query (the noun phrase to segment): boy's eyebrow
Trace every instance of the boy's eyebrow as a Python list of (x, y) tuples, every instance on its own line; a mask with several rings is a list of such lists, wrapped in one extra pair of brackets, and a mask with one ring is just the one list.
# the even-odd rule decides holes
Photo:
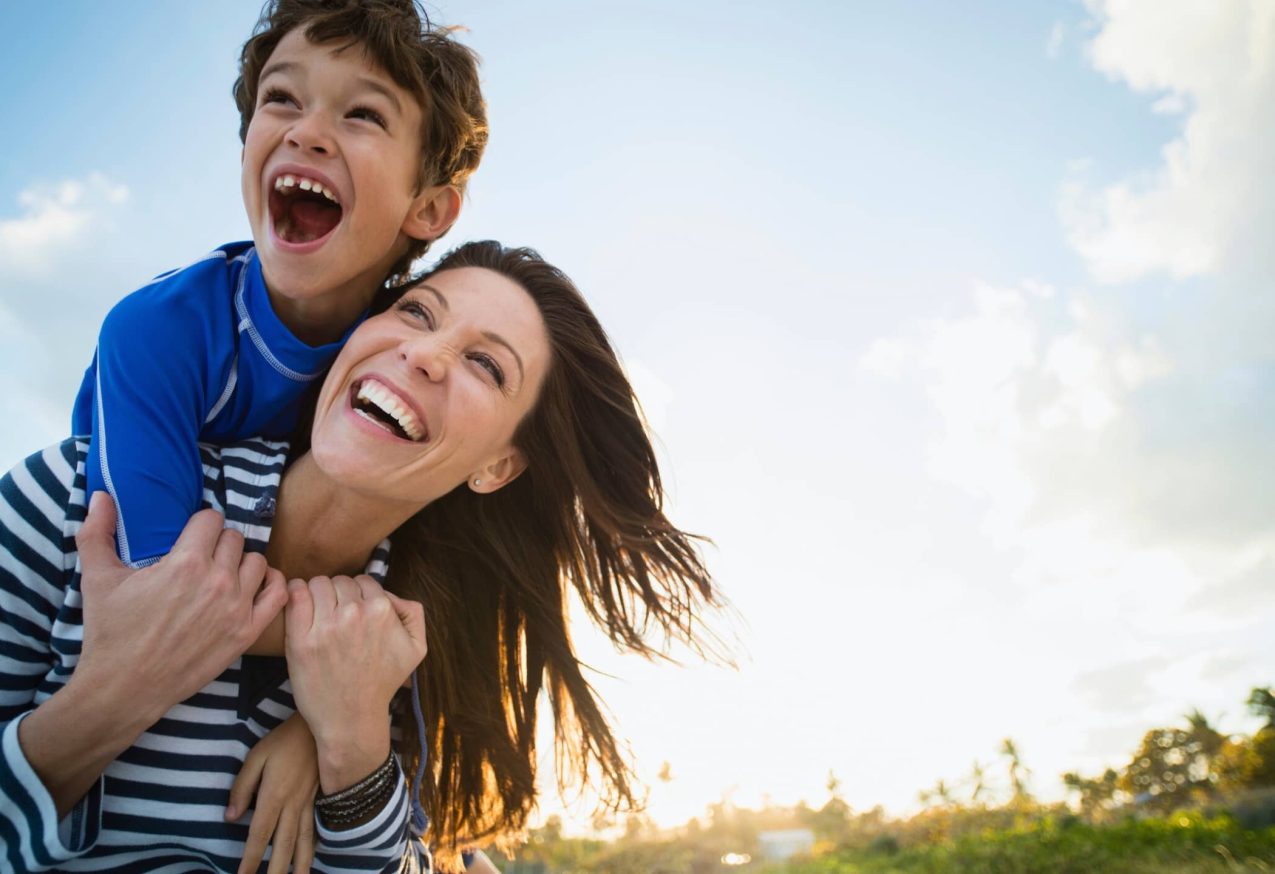
[[(364, 88), (375, 92), (383, 96), (391, 103), (398, 114), (402, 115), (402, 104), (394, 92), (382, 83), (369, 77), (357, 77), (353, 81)], [(263, 81), (272, 74), (296, 72), (300, 70), (300, 65), (291, 61), (277, 61), (269, 64), (264, 68), (258, 80)]]
[(275, 73), (283, 73), (296, 71), (299, 67), (298, 63), (287, 61), (276, 61), (267, 64), (260, 74), (258, 81), (263, 81), (269, 76)]
[(354, 81), (366, 89), (371, 90), (383, 96), (391, 103), (398, 114), (402, 115), (402, 106), (397, 96), (387, 87), (382, 83), (374, 79), (366, 77), (358, 77)]
[[(488, 340), (504, 347), (510, 352), (518, 366), (520, 385), (525, 379), (525, 374), (523, 362), (516, 349), (500, 335), (493, 332), (483, 330), (482, 335)], [(449, 304), (445, 296), (436, 288), (422, 281), (418, 286), (432, 293), (438, 301), (441, 308), (445, 311), (449, 311)]]

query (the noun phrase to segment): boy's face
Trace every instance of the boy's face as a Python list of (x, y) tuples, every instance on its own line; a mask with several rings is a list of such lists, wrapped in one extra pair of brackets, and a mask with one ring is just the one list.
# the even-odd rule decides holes
[(247, 132), (242, 159), (242, 195), (267, 284), (273, 294), (306, 310), (306, 320), (315, 325), (326, 319), (339, 328), (356, 318), (405, 248), (422, 196), (416, 191), (420, 160), (421, 109), (414, 97), (366, 59), (358, 45), (337, 52), (338, 45), (311, 43), (299, 27), (284, 36), (266, 63), (259, 84), (256, 108)]

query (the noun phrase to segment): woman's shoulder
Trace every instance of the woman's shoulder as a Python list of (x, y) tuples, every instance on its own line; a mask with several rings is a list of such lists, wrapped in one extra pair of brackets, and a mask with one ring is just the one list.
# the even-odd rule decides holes
[[(62, 538), (72, 535), (85, 515), (88, 497), (85, 493), (88, 440), (84, 437), (71, 437), (29, 455), (0, 478), (0, 525), (29, 542), (39, 533), (53, 547), (62, 548)], [(288, 442), (254, 438), (223, 446), (200, 443), (199, 450), (204, 471), (203, 506), (221, 511), (232, 523), (247, 524), (273, 516), (273, 501), (288, 455)], [(267, 503), (271, 512), (262, 514)]]
[(268, 540), (275, 510), (278, 489), (288, 458), (289, 444), (285, 441), (252, 438), (227, 445), (199, 444), (204, 473), (203, 506), (216, 510), (225, 516), (226, 525), (243, 533), (250, 551), (263, 551)]
[(88, 439), (83, 437), (70, 437), (28, 456), (8, 471), (0, 480), (0, 497), (8, 510), (25, 517), (40, 517), (47, 520), (60, 519), (65, 516), (68, 508), (78, 505), (82, 510), (85, 504), (85, 467), (88, 449)]
[(16, 465), (0, 478), (0, 556), (4, 556), (6, 570), (28, 582), (38, 579), (55, 588), (61, 584), (74, 550), (74, 535), (85, 516), (85, 503), (87, 440), (72, 437), (32, 454)]

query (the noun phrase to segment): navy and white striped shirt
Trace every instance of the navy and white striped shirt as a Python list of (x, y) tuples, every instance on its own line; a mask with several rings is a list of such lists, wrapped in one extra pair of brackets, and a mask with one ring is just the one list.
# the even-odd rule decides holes
[[(85, 441), (73, 438), (26, 459), (0, 481), (0, 869), (79, 871), (235, 871), (242, 856), (248, 824), (223, 821), (230, 788), (251, 746), (295, 711), (283, 659), (244, 656), (197, 694), (173, 708), (113, 762), (71, 814), (59, 823), (53, 800), (26, 760), (17, 738), (21, 719), (65, 684), (76, 664), (82, 639), (80, 576), (74, 537), (86, 515)], [(248, 549), (264, 551), (286, 453), (286, 444), (254, 439), (224, 448), (200, 446), (204, 470), (203, 504), (225, 514), (227, 525), (243, 532)], [(397, 871), (409, 842), (409, 798), (401, 770), (396, 791), (385, 809), (368, 824), (336, 833), (316, 822), (315, 871)], [(388, 552), (383, 544), (367, 571), (382, 579)]]

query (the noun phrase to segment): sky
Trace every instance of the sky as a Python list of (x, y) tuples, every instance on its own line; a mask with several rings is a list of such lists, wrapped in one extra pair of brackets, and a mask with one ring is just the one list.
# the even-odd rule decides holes
[[(830, 769), (851, 806), (907, 813), (940, 777), (954, 785), (1012, 736), (1042, 797), (1061, 798), (1060, 773), (1123, 765), (1147, 729), (1176, 723), (1197, 707), (1229, 732), (1254, 728), (1242, 705), (1250, 688), (1275, 682), (1275, 451), (1275, 298), (1268, 292), (1275, 251), (1275, 8), (1262, 0), (1181, 0), (802, 2), (445, 2), (428, 7), (481, 54), (493, 136), (458, 223), (439, 247), (476, 237), (535, 247), (577, 281), (619, 348), (657, 438), (674, 523), (713, 539), (706, 558), (733, 610), (717, 620), (734, 642), (737, 667), (652, 665), (618, 655), (577, 616), (578, 644), (649, 788), (650, 816), (667, 826), (701, 814), (710, 802), (823, 804)], [(249, 233), (239, 195), (237, 118), (230, 95), (238, 49), (257, 17), (256, 1), (0, 4), (0, 117), (0, 466), (66, 436), (73, 397), (106, 309), (148, 278)]]

